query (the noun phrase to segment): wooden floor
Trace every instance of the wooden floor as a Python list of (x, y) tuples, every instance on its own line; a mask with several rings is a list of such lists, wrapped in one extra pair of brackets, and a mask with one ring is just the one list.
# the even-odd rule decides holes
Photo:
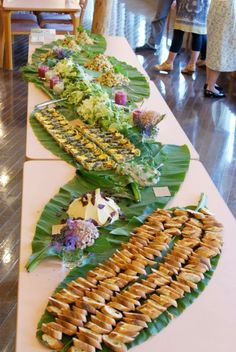
[[(163, 60), (167, 52), (166, 43), (166, 38), (164, 38), (160, 55), (146, 54), (139, 59), (158, 88), (199, 154), (202, 162), (234, 215), (236, 215), (236, 180), (235, 173), (236, 165), (235, 161), (236, 93), (236, 81), (228, 75), (222, 75), (220, 82), (223, 86), (227, 94), (227, 99), (215, 100), (203, 98), (202, 89), (205, 82), (205, 72), (201, 69), (193, 76), (185, 76), (180, 73), (180, 68), (185, 64), (188, 54), (182, 53), (176, 60), (174, 73), (166, 75), (157, 73), (152, 68), (154, 64)], [(25, 157), (25, 138), (26, 116), (27, 85), (21, 80), (18, 68), (27, 61), (27, 37), (18, 37), (14, 44), (14, 72), (0, 71), (0, 221), (0, 352), (14, 352), (16, 307), (18, 254), (19, 246), (22, 179), (22, 168)], [(142, 0), (114, 0), (114, 9), (110, 29), (110, 35), (125, 35), (133, 47), (144, 43), (149, 31), (149, 25), (150, 19), (155, 10), (155, 0), (145, 0), (145, 9)], [(85, 20), (85, 25), (89, 27), (91, 20), (91, 12), (89, 8)]]

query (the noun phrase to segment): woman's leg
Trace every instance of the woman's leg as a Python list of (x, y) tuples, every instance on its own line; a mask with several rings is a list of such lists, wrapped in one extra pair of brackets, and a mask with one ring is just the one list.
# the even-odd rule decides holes
[(174, 33), (168, 57), (165, 62), (161, 63), (163, 64), (156, 65), (153, 67), (157, 70), (162, 71), (172, 71), (173, 69), (173, 65), (175, 58), (177, 54), (181, 48), (183, 39), (184, 32), (179, 30), (174, 30)]
[(199, 56), (200, 51), (202, 46), (202, 35), (194, 33), (192, 33), (192, 48), (191, 57), (189, 63), (189, 64), (194, 65), (196, 65), (197, 60)]
[(181, 71), (182, 73), (187, 74), (191, 74), (196, 71), (196, 63), (199, 56), (200, 51), (202, 44), (202, 35), (192, 33), (192, 48), (191, 55), (190, 59), (188, 63)]
[(219, 90), (215, 88), (216, 82), (218, 78), (220, 73), (219, 71), (215, 71), (211, 69), (208, 66), (207, 68), (207, 90), (208, 90), (214, 93), (219, 93)]
[(207, 35), (202, 35), (202, 44), (200, 52), (200, 59), (204, 61), (206, 60), (206, 56), (207, 44)]
[(180, 30), (174, 30), (174, 32), (172, 42), (169, 53), (168, 57), (166, 61), (168, 63), (173, 63), (177, 54), (180, 50), (182, 45), (183, 40), (184, 32)]

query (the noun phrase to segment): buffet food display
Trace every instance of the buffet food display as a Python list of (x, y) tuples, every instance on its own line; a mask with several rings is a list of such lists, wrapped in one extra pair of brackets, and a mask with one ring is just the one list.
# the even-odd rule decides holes
[[(35, 107), (30, 119), (32, 129), (41, 143), (52, 152), (75, 167), (76, 174), (73, 180), (63, 186), (44, 208), (37, 224), (32, 245), (32, 254), (26, 266), (28, 271), (32, 271), (43, 259), (51, 257), (62, 260), (64, 250), (75, 256), (82, 253), (81, 263), (86, 259), (82, 275), (76, 266), (50, 297), (46, 310), (38, 325), (37, 337), (45, 345), (55, 351), (67, 352), (95, 352), (96, 350), (122, 352), (148, 339), (150, 335), (158, 332), (183, 311), (203, 290), (215, 269), (221, 252), (222, 240), (222, 226), (207, 209), (203, 197), (199, 205), (185, 208), (163, 209), (179, 189), (188, 169), (190, 158), (187, 146), (162, 145), (158, 140), (158, 124), (164, 117), (156, 111), (142, 110), (142, 101), (149, 96), (149, 82), (137, 69), (104, 54), (106, 42), (103, 36), (93, 34), (80, 27), (77, 36), (69, 36), (38, 48), (32, 56), (32, 63), (22, 69), (24, 77), (46, 92), (52, 100)], [(158, 195), (158, 188), (168, 188), (168, 194)]]

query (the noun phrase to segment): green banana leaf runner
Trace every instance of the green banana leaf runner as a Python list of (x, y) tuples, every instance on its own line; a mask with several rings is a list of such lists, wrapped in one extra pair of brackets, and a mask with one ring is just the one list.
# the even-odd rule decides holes
[[(48, 66), (52, 69), (60, 60), (51, 53), (55, 46), (65, 47), (64, 40), (60, 39), (49, 44), (46, 44), (41, 47), (36, 49), (32, 56), (32, 64), (29, 64), (21, 69), (23, 76), (26, 80), (34, 83), (37, 87), (41, 89), (51, 98), (58, 98), (58, 95), (55, 94), (52, 89), (45, 86), (43, 81), (38, 77), (38, 67), (40, 64), (44, 64)], [(121, 87), (114, 87), (117, 89), (124, 89), (127, 93), (129, 102), (133, 102), (140, 101), (145, 98), (149, 97), (150, 93), (149, 84), (144, 76), (135, 68), (124, 62), (122, 62), (113, 57), (108, 57), (108, 58), (116, 73), (121, 73), (130, 79), (129, 86)], [(74, 63), (77, 64), (82, 65), (98, 54), (102, 54), (106, 49), (106, 39), (101, 35), (94, 34), (79, 27), (79, 31), (87, 33), (94, 41), (94, 45), (82, 45), (82, 51), (74, 50), (67, 48), (68, 52), (66, 57), (71, 57)], [(84, 69), (89, 75), (95, 79), (98, 76), (102, 73), (98, 72)], [(102, 87), (112, 98), (114, 94), (114, 89), (107, 87), (103, 85)], [(73, 36), (67, 36), (64, 38), (73, 38)]]
[[(137, 102), (149, 97), (150, 93), (149, 83), (145, 77), (134, 67), (124, 62), (122, 62), (113, 57), (109, 57), (109, 61), (111, 62), (116, 73), (121, 73), (128, 77), (130, 81), (127, 86), (119, 86), (114, 88), (110, 88), (104, 85), (101, 86), (104, 91), (108, 93), (112, 99), (114, 95), (114, 89), (118, 90), (121, 89), (127, 92), (128, 100), (130, 102)], [(44, 81), (38, 77), (38, 70), (36, 65), (32, 64), (22, 67), (21, 71), (23, 74), (24, 79), (33, 83), (39, 88), (43, 90), (50, 98), (55, 99), (60, 97), (54, 93), (53, 90), (44, 85)], [(101, 73), (94, 71), (84, 69), (90, 76), (94, 78), (98, 77)], [(76, 63), (76, 60), (73, 61)]]
[[(100, 34), (96, 34), (92, 33), (88, 30), (83, 29), (81, 26), (77, 28), (78, 32), (85, 32), (89, 37), (93, 39), (94, 43), (92, 44), (79, 44), (81, 51), (71, 49), (71, 55), (79, 56), (82, 64), (88, 57), (92, 57), (100, 53), (101, 54), (105, 52), (107, 46), (106, 39)], [(36, 49), (32, 56), (32, 62), (34, 65), (38, 65), (42, 63), (43, 57), (45, 55), (47, 55), (48, 51), (55, 46), (62, 46), (69, 49), (62, 38), (57, 40), (52, 42), (53, 43), (46, 44), (41, 47)], [(55, 60), (50, 57), (49, 56), (47, 64), (51, 65), (55, 64), (56, 60)], [(70, 35), (64, 37), (72, 40), (76, 37)]]
[[(147, 187), (140, 189), (141, 195), (141, 202), (135, 203), (130, 183), (130, 179), (126, 176), (121, 176), (117, 174), (112, 170), (108, 171), (85, 171), (82, 167), (78, 167), (76, 176), (67, 184), (62, 187), (57, 195), (47, 203), (43, 211), (37, 224), (34, 238), (32, 244), (32, 254), (27, 264), (27, 268), (30, 272), (45, 258), (54, 256), (58, 256), (54, 248), (50, 246), (52, 225), (60, 224), (61, 220), (67, 217), (65, 212), (73, 199), (89, 191), (99, 188), (103, 191), (108, 192), (118, 203), (125, 217), (104, 228), (100, 228), (100, 236), (92, 247), (89, 247), (89, 253), (94, 253), (95, 258), (99, 253), (105, 253), (114, 251), (122, 242), (126, 241), (130, 232), (136, 226), (143, 222), (144, 218), (153, 211), (157, 207), (163, 208), (171, 198), (167, 197), (156, 198), (152, 187)], [(184, 179), (189, 166), (190, 158), (189, 150), (187, 146), (162, 145), (157, 143), (149, 147), (147, 152), (143, 151), (143, 157), (149, 153), (152, 161), (158, 164), (163, 163), (160, 180), (157, 186), (168, 186), (172, 197), (173, 197), (178, 190)], [(62, 154), (62, 160), (69, 161), (64, 158)]]
[[(204, 272), (204, 276), (189, 293), (185, 293), (183, 297), (176, 300), (178, 306), (174, 307), (172, 305), (157, 318), (148, 323), (148, 327), (143, 329), (134, 340), (132, 343), (127, 344), (127, 348), (131, 348), (145, 342), (150, 337), (157, 334), (171, 322), (173, 318), (179, 316), (188, 306), (192, 304), (205, 288), (210, 280), (217, 266), (221, 254), (217, 254), (210, 260), (211, 268)], [(66, 287), (67, 283), (80, 277), (85, 277), (88, 271), (94, 268), (99, 263), (108, 259), (112, 252), (113, 251), (101, 254), (88, 263), (86, 263), (81, 267), (73, 269), (61, 284), (56, 288), (55, 293)], [(43, 323), (48, 323), (54, 320), (53, 316), (46, 311), (45, 312), (38, 323), (37, 337), (41, 340), (43, 335), (41, 328)], [(157, 259), (157, 265), (159, 265), (165, 260), (165, 256), (181, 238), (179, 236), (175, 236), (171, 242), (168, 250), (163, 252), (161, 258)], [(60, 352), (66, 352), (71, 344), (72, 338), (68, 336), (65, 336), (62, 341), (65, 347)], [(188, 206), (187, 209), (192, 209), (197, 211), (202, 208), (202, 207), (205, 202), (205, 196), (203, 195), (198, 207)], [(106, 346), (102, 345), (102, 352), (107, 352), (111, 351)], [(151, 274), (151, 269), (147, 267), (146, 270), (147, 274)], [(146, 278), (142, 274), (138, 279)]]

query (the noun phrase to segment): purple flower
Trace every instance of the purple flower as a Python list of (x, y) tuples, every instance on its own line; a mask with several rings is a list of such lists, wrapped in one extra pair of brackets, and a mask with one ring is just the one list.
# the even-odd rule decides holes
[(54, 248), (58, 253), (61, 252), (62, 248), (62, 244), (61, 243), (57, 241), (53, 241), (52, 243), (51, 241), (51, 246), (54, 247)]
[(74, 250), (76, 249), (76, 245), (78, 238), (77, 240), (77, 236), (73, 235), (69, 236), (67, 236), (66, 239), (65, 246), (66, 244), (66, 249), (69, 250)]

